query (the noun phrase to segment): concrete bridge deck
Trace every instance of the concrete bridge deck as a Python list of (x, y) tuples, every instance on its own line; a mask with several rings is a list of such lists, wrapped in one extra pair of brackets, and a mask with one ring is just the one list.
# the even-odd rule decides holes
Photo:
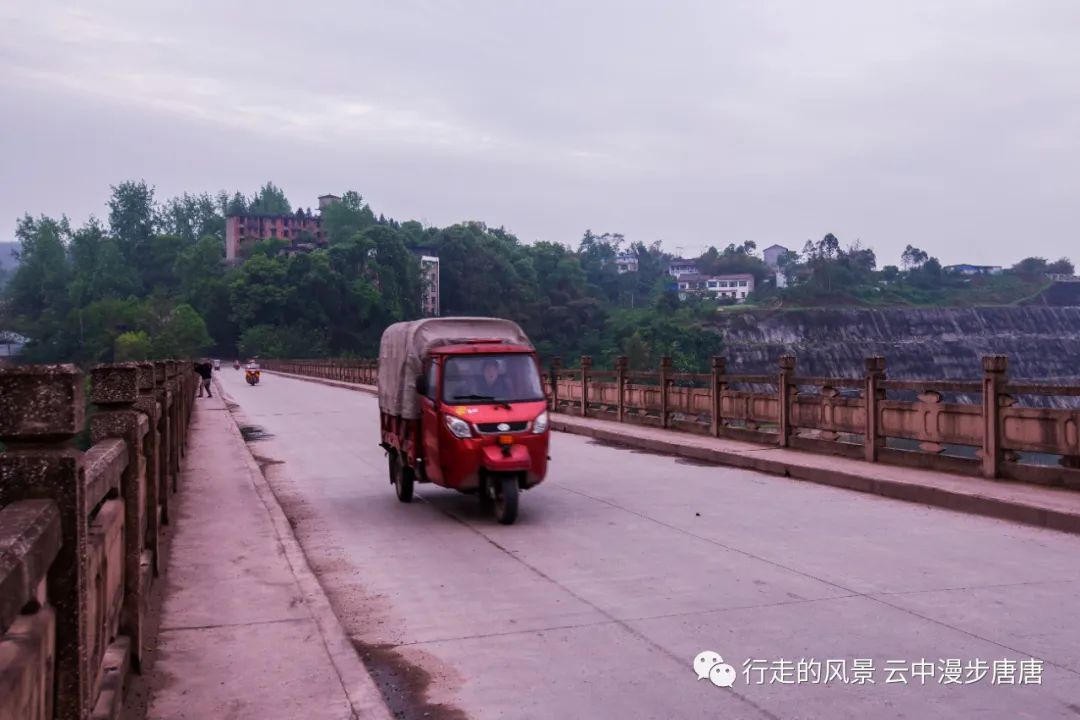
[[(607, 717), (632, 718), (898, 718), (902, 717), (1075, 718), (1080, 712), (1080, 537), (767, 475), (612, 447), (577, 435), (556, 434), (548, 483), (524, 495), (517, 525), (498, 526), (468, 497), (430, 486), (418, 486), (419, 501), (402, 506), (393, 495), (380, 448), (374, 397), (268, 373), (256, 388), (227, 368), (219, 377), (268, 481), (340, 622), (396, 717), (494, 718)], [(722, 688), (697, 678), (691, 662), (701, 650), (717, 651), (738, 673), (734, 687)], [(856, 683), (856, 661), (872, 664), (871, 683)], [(1020, 668), (1040, 668), (1039, 683), (1021, 682)], [(992, 670), (978, 680), (983, 661)]]

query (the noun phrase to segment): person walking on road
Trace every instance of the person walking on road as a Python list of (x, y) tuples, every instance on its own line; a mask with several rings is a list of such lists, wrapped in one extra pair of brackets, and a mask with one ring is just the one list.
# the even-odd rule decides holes
[(213, 368), (210, 362), (205, 360), (195, 364), (195, 370), (201, 379), (199, 390), (198, 397), (203, 397), (204, 388), (207, 396), (212, 398), (211, 387), (211, 381)]

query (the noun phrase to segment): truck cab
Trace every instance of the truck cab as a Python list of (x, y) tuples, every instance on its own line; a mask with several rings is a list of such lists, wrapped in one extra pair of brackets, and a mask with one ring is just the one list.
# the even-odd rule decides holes
[(531, 488), (542, 480), (546, 471), (548, 417), (546, 403), (535, 358), (530, 348), (496, 343), (476, 342), (443, 347), (432, 353), (426, 364), (425, 373), (417, 382), (421, 395), (421, 428), (425, 474), (430, 480), (454, 489), (479, 490), (483, 468), (522, 471), (521, 489)]

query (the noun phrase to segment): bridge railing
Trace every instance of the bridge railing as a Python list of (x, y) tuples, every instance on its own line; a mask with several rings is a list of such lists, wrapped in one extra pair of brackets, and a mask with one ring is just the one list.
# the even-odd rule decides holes
[[(671, 358), (663, 357), (657, 369), (631, 369), (626, 357), (618, 357), (612, 369), (596, 368), (590, 356), (582, 356), (577, 367), (565, 367), (560, 358), (554, 358), (542, 377), (550, 408), (558, 412), (849, 457), (981, 476), (1080, 488), (1080, 402), (1057, 402), (1080, 397), (1080, 385), (1047, 384), (1007, 378), (1008, 363), (1003, 355), (982, 358), (982, 377), (965, 381), (925, 380), (889, 380), (884, 357), (866, 357), (863, 375), (834, 378), (799, 375), (795, 356), (780, 357), (774, 374), (729, 374), (725, 357), (712, 357), (710, 373), (674, 373)], [(264, 362), (265, 367), (291, 373), (375, 385), (375, 360), (281, 360)]]
[(1005, 356), (983, 357), (983, 378), (969, 381), (888, 381), (884, 357), (866, 358), (863, 377), (829, 378), (798, 375), (795, 357), (780, 357), (775, 375), (728, 374), (724, 357), (714, 357), (710, 374), (672, 372), (670, 358), (663, 358), (657, 371), (630, 371), (625, 357), (617, 358), (614, 370), (597, 371), (589, 357), (582, 357), (578, 368), (567, 369), (557, 357), (543, 378), (552, 409), (581, 416), (607, 419), (882, 462), (1080, 488), (1080, 408), (1045, 407), (1062, 403), (1037, 402), (1022, 406), (1016, 401), (1022, 396), (1056, 400), (1080, 397), (1080, 387), (1008, 380)]
[(290, 360), (269, 359), (260, 361), (261, 367), (269, 370), (340, 381), (375, 385), (377, 376), (377, 361), (362, 359), (306, 359)]
[[(0, 369), (0, 680), (0, 716), (32, 720), (118, 717), (121, 707), (128, 670), (139, 670), (145, 654), (144, 638), (151, 583), (158, 573), (160, 529), (170, 518), (170, 496), (175, 490), (196, 386), (191, 363), (167, 362), (101, 365), (92, 370), (89, 385), (92, 408), (86, 406), (87, 377), (73, 365), (27, 366)], [(84, 453), (75, 446), (88, 435), (89, 447)]]

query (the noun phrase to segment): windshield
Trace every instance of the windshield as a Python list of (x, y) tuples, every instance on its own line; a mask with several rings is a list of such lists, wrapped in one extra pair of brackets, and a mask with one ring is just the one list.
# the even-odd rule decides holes
[(485, 403), (535, 401), (544, 399), (536, 366), (532, 357), (524, 354), (503, 354), (495, 355), (451, 356), (445, 361), (443, 373), (443, 400), (448, 403), (459, 404), (481, 404)]

